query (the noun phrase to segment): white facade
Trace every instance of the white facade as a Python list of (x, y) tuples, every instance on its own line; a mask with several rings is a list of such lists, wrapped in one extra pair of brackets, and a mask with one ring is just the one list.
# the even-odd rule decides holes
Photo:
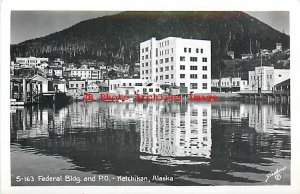
[(25, 58), (27, 57), (23, 58), (16, 58), (16, 63), (18, 63), (24, 66), (28, 66), (36, 68), (43, 62), (48, 62), (48, 58), (43, 58), (29, 57)]
[[(229, 77), (225, 78), (221, 78), (221, 87), (224, 88), (240, 88), (239, 91), (246, 90), (246, 89), (248, 85), (248, 81), (246, 80), (242, 80), (241, 77), (237, 77), (231, 78), (232, 77)], [(219, 88), (220, 86), (220, 80), (218, 79), (213, 79), (211, 82), (211, 86)]]
[(211, 93), (211, 42), (207, 40), (186, 39), (173, 37), (169, 37), (161, 40), (156, 40), (156, 38), (152, 38), (144, 42), (140, 43), (140, 78), (151, 81), (161, 83), (170, 83), (177, 86), (186, 86), (188, 89), (188, 93)]
[(70, 69), (71, 73), (71, 76), (74, 77), (80, 77), (83, 81), (83, 79), (87, 80), (85, 79), (102, 79), (101, 70), (99, 70), (93, 69), (95, 70), (87, 69)]
[(290, 70), (288, 69), (274, 69), (274, 67), (264, 66), (260, 66), (262, 67), (257, 67), (256, 66), (255, 71), (249, 71), (249, 78), (248, 76), (249, 81), (249, 85), (250, 89), (257, 92), (259, 87), (264, 92), (271, 92), (273, 87), (277, 84), (290, 78)]
[(136, 93), (141, 93), (142, 91), (143, 85), (144, 87), (147, 81), (148, 80), (142, 79), (117, 79), (113, 80), (110, 80), (109, 83), (109, 93), (115, 94), (118, 93), (118, 88), (127, 87), (134, 87)]

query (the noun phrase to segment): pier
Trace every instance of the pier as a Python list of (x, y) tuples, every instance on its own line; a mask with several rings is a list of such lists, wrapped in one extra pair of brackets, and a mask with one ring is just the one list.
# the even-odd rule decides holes
[(246, 101), (265, 101), (269, 103), (290, 103), (290, 92), (288, 91), (281, 91), (267, 90), (263, 90), (259, 92), (257, 91), (247, 91), (239, 92), (239, 93), (243, 98)]

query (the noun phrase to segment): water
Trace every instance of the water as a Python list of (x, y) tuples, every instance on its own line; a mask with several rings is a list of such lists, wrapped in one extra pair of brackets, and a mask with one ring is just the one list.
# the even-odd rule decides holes
[[(290, 108), (286, 105), (254, 104), (247, 104), (239, 102), (188, 103), (168, 102), (123, 103), (115, 102), (77, 102), (62, 108), (43, 108), (39, 107), (17, 108), (11, 107), (11, 159), (12, 185), (180, 185), (282, 185), (290, 184), (290, 159), (291, 155), (290, 140)], [(44, 181), (38, 176), (49, 177), (57, 177), (57, 179)], [(277, 170), (281, 169), (280, 175), (270, 175)]]

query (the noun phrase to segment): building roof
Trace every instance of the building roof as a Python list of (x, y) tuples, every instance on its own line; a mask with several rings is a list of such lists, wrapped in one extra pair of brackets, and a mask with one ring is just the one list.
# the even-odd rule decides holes
[(275, 85), (274, 87), (286, 86), (290, 86), (290, 79), (289, 79), (287, 80), (286, 80)]

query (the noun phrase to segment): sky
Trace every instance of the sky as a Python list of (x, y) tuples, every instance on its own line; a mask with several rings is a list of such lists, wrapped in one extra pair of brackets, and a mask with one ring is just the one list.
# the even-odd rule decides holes
[[(117, 12), (107, 11), (105, 12), (101, 11), (97, 12), (93, 11), (12, 11), (11, 16), (11, 44), (15, 44), (31, 39), (45, 36), (55, 32), (60, 31), (69, 27), (81, 21), (94, 18), (119, 13)], [(289, 34), (289, 12), (283, 12), (270, 11), (266, 12), (245, 12), (248, 14), (258, 19), (279, 31), (283, 31), (287, 34)]]

